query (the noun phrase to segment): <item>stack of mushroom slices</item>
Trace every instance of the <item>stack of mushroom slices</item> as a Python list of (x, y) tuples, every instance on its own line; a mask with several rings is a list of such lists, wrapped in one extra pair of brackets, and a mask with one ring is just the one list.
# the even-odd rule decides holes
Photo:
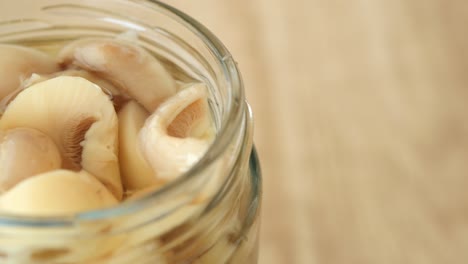
[(180, 89), (169, 73), (157, 59), (134, 42), (120, 39), (94, 38), (74, 41), (63, 48), (55, 59), (34, 49), (4, 44), (0, 45), (0, 63), (6, 71), (0, 85), (0, 97), (3, 106), (0, 121), (0, 212), (19, 215), (49, 216), (66, 215), (113, 206), (124, 200), (127, 194), (162, 185), (184, 173), (199, 160), (213, 140), (215, 135), (207, 101), (207, 87), (201, 83), (186, 84)]

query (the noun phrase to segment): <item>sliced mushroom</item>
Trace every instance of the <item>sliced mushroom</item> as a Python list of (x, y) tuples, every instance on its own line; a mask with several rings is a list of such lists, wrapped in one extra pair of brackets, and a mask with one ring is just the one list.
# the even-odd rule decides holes
[(73, 42), (63, 48), (59, 55), (59, 59), (63, 65), (73, 65), (95, 73), (111, 82), (117, 87), (137, 101), (152, 113), (160, 103), (172, 95), (176, 92), (176, 86), (175, 82), (169, 73), (157, 59), (148, 52), (135, 44), (119, 39), (103, 39), (84, 39)]
[(144, 156), (152, 167), (158, 178), (170, 181), (186, 171), (201, 158), (206, 151), (214, 137), (214, 133), (208, 133), (211, 128), (211, 118), (207, 102), (207, 92), (206, 87), (202, 84), (194, 84), (178, 93), (163, 103), (159, 107), (147, 120), (139, 135), (140, 144), (142, 148)]
[(6, 130), (17, 127), (30, 127), (41, 131), (50, 136), (58, 147), (62, 156), (62, 168), (78, 171), (84, 169), (97, 177), (119, 200), (122, 196), (122, 187), (119, 173), (118, 156), (117, 116), (109, 97), (96, 85), (80, 77), (61, 76), (34, 85), (20, 93), (8, 106), (0, 121), (0, 129)]
[(14, 45), (0, 44), (0, 67), (2, 71), (0, 86), (0, 100), (11, 93), (20, 86), (22, 80), (26, 79), (33, 73), (51, 73), (59, 70), (60, 68), (56, 62), (45, 54), (33, 49)]
[(143, 156), (138, 139), (138, 134), (149, 114), (144, 108), (134, 101), (130, 101), (122, 108), (118, 114), (119, 122), (119, 159), (122, 182), (125, 190), (136, 190), (155, 184), (157, 181), (155, 174), (150, 166)]
[(85, 171), (77, 172), (66, 170), (57, 170), (37, 175), (21, 182), (7, 192), (3, 194), (0, 200), (0, 210), (10, 213), (24, 215), (43, 216), (66, 215), (113, 206), (118, 203), (115, 197), (94, 177)]
[(53, 141), (45, 134), (37, 130), (29, 128), (16, 128), (3, 132), (3, 136), (0, 135), (0, 193), (2, 193), (15, 185), (19, 182), (31, 176), (52, 170), (59, 169), (61, 165), (61, 158), (59, 150)]

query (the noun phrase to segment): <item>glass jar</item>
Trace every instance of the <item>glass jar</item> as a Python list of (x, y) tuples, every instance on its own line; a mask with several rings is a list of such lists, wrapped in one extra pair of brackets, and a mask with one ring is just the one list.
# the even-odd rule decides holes
[(149, 50), (168, 67), (178, 82), (202, 81), (209, 86), (210, 94), (209, 100), (217, 133), (215, 141), (201, 160), (190, 170), (179, 178), (157, 190), (150, 190), (135, 195), (116, 207), (64, 217), (48, 218), (22, 217), (11, 215), (0, 214), (0, 263), (90, 263), (103, 264), (112, 263), (131, 264), (184, 263), (214, 264), (229, 263), (244, 264), (257, 263), (259, 216), (261, 196), (261, 181), (257, 158), (252, 145), (252, 117), (250, 109), (245, 101), (242, 83), (236, 64), (227, 50), (214, 35), (192, 18), (165, 4), (154, 1), (138, 0), (129, 1), (117, 0), (83, 1), (65, 0), (2, 0), (0, 4), (0, 42), (30, 46), (54, 55), (64, 43), (74, 39), (86, 37), (113, 37), (125, 31), (138, 32), (139, 44)]

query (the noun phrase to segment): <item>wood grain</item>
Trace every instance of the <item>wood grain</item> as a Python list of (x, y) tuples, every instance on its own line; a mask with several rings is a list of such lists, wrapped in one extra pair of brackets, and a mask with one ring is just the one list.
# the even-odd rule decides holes
[(468, 2), (437, 0), (355, 0), (256, 0), (205, 0), (189, 1), (166, 1), (192, 15), (213, 31), (229, 48), (241, 67), (249, 100), (256, 116), (256, 142), (262, 161), (264, 176), (264, 201), (260, 264), (367, 263), (425, 263), (467, 263), (468, 259), (468, 76), (467, 72), (468, 60)]

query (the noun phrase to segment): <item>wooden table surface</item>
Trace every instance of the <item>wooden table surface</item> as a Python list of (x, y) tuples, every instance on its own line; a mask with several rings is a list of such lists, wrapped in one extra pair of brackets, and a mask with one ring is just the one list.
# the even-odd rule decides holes
[(460, 0), (248, 0), (166, 0), (171, 4), (190, 14), (211, 29), (228, 47), (242, 70), (248, 97), (256, 117), (256, 142), (261, 158), (264, 175), (264, 201), (260, 264), (345, 264), (408, 263), (415, 264), (468, 263), (468, 2)]

